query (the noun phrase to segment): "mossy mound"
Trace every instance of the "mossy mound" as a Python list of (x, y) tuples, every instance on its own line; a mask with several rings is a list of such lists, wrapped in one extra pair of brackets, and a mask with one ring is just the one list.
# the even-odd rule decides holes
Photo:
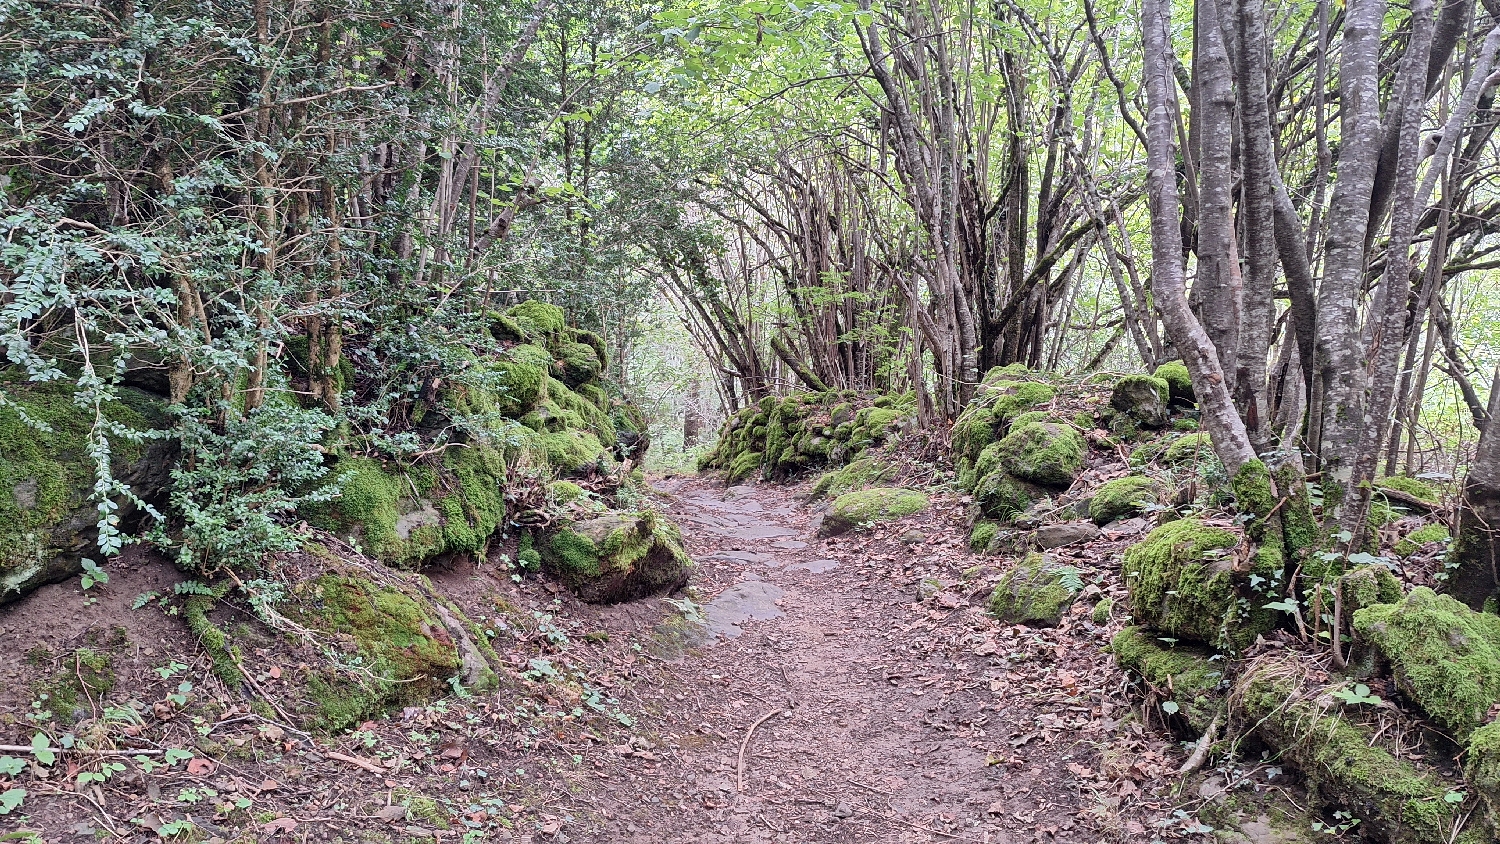
[(1177, 713), (1192, 736), (1201, 735), (1223, 707), (1224, 663), (1222, 659), (1215, 659), (1212, 651), (1199, 646), (1164, 642), (1154, 633), (1145, 627), (1133, 626), (1122, 629), (1111, 641), (1109, 649), (1118, 664), (1177, 706)]
[(314, 709), (308, 713), (316, 725), (328, 731), (343, 730), (393, 706), (424, 701), (445, 691), (448, 679), (459, 676), (464, 664), (456, 641), (432, 605), (416, 591), (348, 574), (328, 574), (295, 586), (285, 611), (289, 618), (310, 629), (329, 635), (361, 669), (357, 672), (325, 671), (309, 676), (308, 693)]
[(602, 362), (599, 355), (591, 345), (573, 341), (566, 341), (557, 345), (556, 350), (557, 357), (552, 366), (552, 375), (571, 388), (576, 388), (597, 378), (602, 370)]
[(1110, 407), (1127, 415), (1141, 426), (1153, 428), (1164, 427), (1169, 422), (1168, 405), (1171, 395), (1169, 382), (1157, 377), (1137, 374), (1124, 376), (1116, 381), (1110, 399)]
[(1047, 497), (1046, 490), (1037, 485), (1017, 479), (1003, 470), (995, 470), (983, 475), (973, 490), (973, 498), (985, 517), (1004, 522), (1012, 521), (1026, 512), (1034, 505)]
[(952, 447), (961, 489), (972, 490), (983, 474), (975, 472), (975, 465), (985, 449), (1002, 438), (1012, 428), (1016, 418), (1052, 401), (1057, 393), (1051, 386), (1040, 382), (1008, 380), (1015, 374), (1005, 368), (992, 370), (980, 389), (978, 397), (961, 413), (955, 422), (952, 437)]
[(1417, 553), (1425, 546), (1432, 543), (1447, 543), (1451, 541), (1451, 533), (1444, 524), (1425, 524), (1409, 533), (1396, 543), (1393, 550), (1396, 555), (1402, 557), (1408, 557)]
[(1346, 622), (1351, 620), (1354, 611), (1379, 604), (1393, 604), (1401, 601), (1404, 594), (1401, 584), (1386, 566), (1372, 564), (1357, 567), (1343, 574), (1339, 579)]
[(1162, 503), (1165, 490), (1159, 482), (1147, 476), (1129, 476), (1108, 481), (1098, 488), (1089, 504), (1089, 516), (1095, 524), (1102, 526), (1120, 519), (1134, 517)]
[(969, 540), (969, 548), (976, 553), (984, 553), (999, 531), (998, 525), (990, 521), (979, 521), (973, 527)]
[(1477, 829), (1453, 837), (1468, 811), (1460, 802), (1451, 802), (1446, 796), (1458, 786), (1379, 747), (1372, 729), (1343, 718), (1328, 690), (1312, 685), (1307, 668), (1294, 659), (1267, 659), (1256, 662), (1238, 685), (1234, 696), (1242, 719), (1285, 762), (1302, 771), (1318, 806), (1327, 810), (1343, 810), (1361, 819), (1360, 829), (1366, 840), (1413, 844), (1479, 844), (1486, 839)]
[(882, 484), (892, 480), (896, 473), (895, 467), (879, 459), (875, 456), (866, 454), (839, 469), (823, 474), (815, 484), (810, 494), (811, 498), (816, 499), (828, 496), (840, 496), (844, 493)]
[(1000, 466), (1014, 477), (1045, 486), (1063, 488), (1070, 485), (1084, 466), (1086, 455), (1086, 444), (1082, 436), (1070, 426), (1054, 423), (1032, 422), (1016, 428), (993, 446)]
[(685, 584), (692, 569), (692, 563), (682, 546), (680, 535), (673, 524), (652, 511), (611, 513), (565, 526), (550, 536), (542, 548), (543, 562), (582, 600), (592, 603), (614, 603), (672, 590)]
[(908, 489), (876, 487), (847, 493), (838, 497), (833, 503), (823, 520), (820, 530), (821, 535), (830, 536), (841, 534), (865, 524), (890, 521), (920, 512), (927, 508), (929, 501), (925, 494)]
[(1417, 587), (1398, 604), (1378, 604), (1361, 609), (1353, 614), (1354, 629), (1362, 641), (1372, 644), (1391, 665), (1399, 690), (1444, 730), (1462, 743), (1484, 720), (1491, 706), (1500, 701), (1500, 616), (1476, 612), (1448, 595), (1438, 595), (1426, 587)]
[(1190, 406), (1196, 402), (1196, 398), (1189, 371), (1184, 363), (1180, 361), (1171, 361), (1158, 367), (1153, 373), (1153, 377), (1167, 383), (1169, 388), (1170, 401), (1174, 404)]
[(1032, 553), (1004, 574), (988, 599), (988, 609), (998, 620), (1013, 624), (1024, 624), (1039, 627), (1055, 627), (1074, 601), (1082, 586), (1077, 568), (1063, 565), (1038, 553)]
[(334, 470), (342, 491), (336, 500), (308, 508), (303, 513), (310, 523), (334, 532), (385, 563), (413, 568), (436, 556), (461, 552), (478, 552), (485, 548), (491, 535), (505, 520), (504, 490), (507, 476), (504, 453), (486, 445), (448, 448), (438, 464), (401, 467), (363, 456), (340, 459)]
[(508, 309), (505, 315), (513, 325), (517, 327), (525, 338), (535, 340), (544, 340), (560, 335), (566, 324), (565, 315), (561, 308), (550, 304), (528, 299)]
[(869, 397), (849, 392), (830, 391), (822, 393), (794, 393), (783, 397), (767, 396), (754, 405), (742, 409), (725, 421), (715, 447), (698, 460), (699, 470), (724, 469), (730, 483), (758, 474), (766, 479), (783, 478), (822, 466), (843, 466), (888, 439), (910, 415), (914, 398), (911, 394)]
[(1500, 840), (1500, 720), (1480, 728), (1473, 733), (1468, 744), (1464, 769), (1465, 778), (1469, 785), (1479, 797), (1485, 807), (1491, 832)]
[(1160, 454), (1160, 461), (1166, 464), (1176, 466), (1194, 463), (1207, 459), (1217, 459), (1212, 447), (1211, 436), (1206, 432), (1201, 431), (1182, 435), (1171, 441)]
[[(96, 554), (98, 508), (90, 499), (97, 476), (89, 438), (96, 421), (93, 407), (81, 408), (73, 402), (73, 384), (26, 384), (0, 378), (0, 386), (9, 404), (0, 405), (0, 536), (0, 605), (12, 601), (42, 585), (79, 574), (82, 559)], [(112, 433), (107, 435), (112, 475), (147, 502), (158, 498), (168, 485), (172, 459), (171, 448), (162, 440), (140, 443)], [(133, 431), (143, 431), (168, 425), (161, 403), (144, 392), (122, 387), (119, 400), (102, 405), (103, 422)], [(116, 495), (114, 515), (128, 523), (136, 511), (132, 502)]]
[(1250, 589), (1250, 575), (1258, 576), (1257, 585), (1280, 583), (1280, 571), (1237, 570), (1232, 554), (1242, 540), (1237, 532), (1205, 524), (1199, 519), (1182, 519), (1157, 527), (1145, 539), (1127, 549), (1123, 557), (1123, 570), (1130, 596), (1133, 615), (1137, 621), (1177, 637), (1206, 643), (1235, 653), (1275, 626), (1275, 616), (1262, 606), (1271, 599)]
[(1425, 482), (1416, 478), (1398, 475), (1379, 478), (1374, 481), (1373, 485), (1376, 490), (1388, 490), (1402, 493), (1424, 504), (1436, 507), (1441, 505), (1441, 497), (1433, 487)]

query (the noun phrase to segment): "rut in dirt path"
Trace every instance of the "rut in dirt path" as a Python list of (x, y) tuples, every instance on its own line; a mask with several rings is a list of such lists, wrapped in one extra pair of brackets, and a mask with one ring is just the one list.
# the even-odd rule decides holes
[[(634, 842), (999, 842), (1103, 840), (1078, 826), (1079, 794), (1068, 765), (1087, 761), (1109, 715), (1073, 690), (1038, 692), (1015, 685), (1014, 657), (1038, 666), (1037, 645), (1060, 661), (1063, 652), (1041, 639), (1009, 645), (978, 608), (957, 600), (941, 606), (916, 603), (916, 586), (935, 561), (964, 561), (961, 534), (934, 514), (919, 515), (882, 531), (821, 540), (815, 536), (817, 516), (785, 488), (752, 486), (725, 488), (698, 478), (664, 483), (698, 569), (693, 585), (706, 601), (706, 624), (688, 644), (695, 645), (663, 668), (655, 694), (663, 747), (653, 752), (623, 751), (637, 763), (600, 789), (595, 804), (609, 820), (587, 840)], [(1026, 644), (1027, 654), (1003, 652)]]

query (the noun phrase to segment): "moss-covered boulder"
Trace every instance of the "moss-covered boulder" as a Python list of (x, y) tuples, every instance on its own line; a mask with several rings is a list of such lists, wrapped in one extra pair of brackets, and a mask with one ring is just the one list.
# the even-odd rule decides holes
[(669, 520), (651, 511), (634, 512), (616, 512), (566, 526), (551, 535), (541, 549), (543, 562), (582, 600), (593, 603), (614, 603), (672, 590), (685, 585), (693, 565), (683, 548), (678, 530)]
[(976, 473), (974, 467), (981, 453), (1009, 431), (1015, 418), (1052, 401), (1057, 393), (1050, 385), (1033, 381), (1019, 381), (1002, 378), (991, 380), (987, 377), (976, 399), (963, 411), (955, 422), (952, 437), (952, 446), (960, 487), (971, 491), (983, 473)]
[(1401, 584), (1386, 566), (1371, 564), (1356, 567), (1341, 575), (1339, 580), (1346, 623), (1352, 620), (1353, 613), (1360, 609), (1381, 604), (1393, 604), (1401, 601), (1404, 594)]
[(327, 635), (359, 668), (358, 672), (320, 671), (309, 678), (307, 689), (313, 708), (308, 714), (317, 726), (332, 731), (344, 730), (392, 706), (422, 702), (447, 690), (448, 679), (461, 676), (464, 661), (454, 635), (431, 602), (415, 588), (393, 583), (382, 583), (354, 574), (328, 574), (296, 585), (282, 611), (297, 624)]
[(1309, 672), (1315, 669), (1295, 658), (1257, 660), (1239, 683), (1234, 697), (1240, 707), (1239, 717), (1283, 762), (1301, 770), (1318, 807), (1327, 811), (1342, 810), (1358, 818), (1364, 840), (1409, 844), (1481, 844), (1488, 837), (1474, 828), (1454, 837), (1469, 809), (1447, 796), (1461, 786), (1384, 749), (1371, 728), (1343, 717), (1330, 689), (1313, 683)]
[(304, 509), (309, 522), (341, 536), (380, 561), (397, 566), (415, 567), (435, 557), (453, 553), (482, 551), (505, 517), (504, 490), (507, 476), (504, 452), (484, 444), (449, 448), (437, 464), (402, 467), (366, 457), (342, 458), (332, 471), (340, 486), (339, 496), (333, 501)]
[(1205, 643), (1235, 653), (1275, 626), (1275, 615), (1262, 607), (1272, 599), (1255, 588), (1280, 583), (1281, 573), (1236, 567), (1234, 552), (1242, 540), (1239, 533), (1225, 528), (1210, 526), (1197, 519), (1182, 519), (1157, 527), (1145, 539), (1127, 549), (1123, 556), (1123, 570), (1135, 620), (1175, 636)]
[(1063, 565), (1039, 553), (1032, 553), (1004, 574), (989, 598), (988, 609), (998, 620), (1013, 624), (1024, 624), (1040, 627), (1056, 627), (1083, 587), (1076, 567)]
[(810, 494), (811, 498), (816, 499), (828, 496), (839, 496), (848, 492), (885, 483), (894, 478), (896, 471), (895, 467), (871, 454), (866, 454), (859, 457), (843, 467), (826, 473), (819, 477)]
[(1184, 363), (1180, 361), (1171, 361), (1158, 367), (1153, 373), (1154, 377), (1168, 384), (1171, 404), (1190, 406), (1195, 403), (1196, 398), (1189, 371)]
[(1004, 522), (1014, 521), (1047, 496), (1046, 490), (1039, 486), (1016, 478), (1002, 469), (996, 469), (984, 475), (973, 489), (973, 497), (982, 514), (988, 518)]
[(1142, 514), (1152, 507), (1163, 503), (1166, 490), (1157, 480), (1145, 476), (1129, 476), (1109, 481), (1099, 487), (1089, 503), (1089, 516), (1095, 524), (1102, 526), (1120, 519), (1129, 518)]
[(1160, 459), (1162, 463), (1175, 466), (1194, 464), (1203, 460), (1217, 460), (1216, 454), (1213, 450), (1210, 434), (1201, 431), (1185, 434), (1172, 440), (1160, 453)]
[(1216, 658), (1212, 651), (1204, 647), (1176, 642), (1163, 642), (1159, 635), (1144, 627), (1132, 626), (1123, 629), (1112, 639), (1109, 648), (1119, 666), (1141, 680), (1146, 686), (1177, 706), (1177, 714), (1191, 735), (1201, 735), (1223, 707), (1224, 661)]
[(548, 340), (561, 334), (566, 324), (564, 313), (560, 307), (533, 300), (528, 300), (511, 307), (505, 314), (511, 325), (516, 326), (525, 338), (535, 340)]
[(576, 388), (597, 378), (602, 370), (602, 361), (593, 347), (587, 344), (569, 341), (558, 344), (555, 348), (556, 357), (551, 368), (553, 376), (571, 388)]
[(839, 535), (862, 525), (899, 519), (925, 510), (930, 502), (925, 494), (912, 490), (897, 488), (877, 487), (846, 493), (836, 498), (822, 521), (819, 533), (824, 536)]
[(1436, 543), (1447, 543), (1451, 541), (1451, 534), (1447, 527), (1441, 524), (1432, 523), (1421, 526), (1407, 534), (1395, 544), (1393, 549), (1395, 554), (1401, 557), (1409, 557), (1419, 552), (1426, 546)]
[(1425, 587), (1417, 587), (1398, 604), (1376, 604), (1354, 612), (1354, 628), (1360, 639), (1373, 645), (1391, 665), (1399, 689), (1445, 731), (1462, 743), (1483, 722), (1489, 709), (1500, 700), (1500, 616), (1476, 612), (1448, 595), (1439, 595)]
[(1032, 422), (1018, 427), (992, 446), (1000, 467), (1016, 478), (1049, 487), (1064, 488), (1070, 485), (1085, 465), (1086, 444), (1082, 436), (1071, 426), (1055, 423)]
[[(12, 601), (38, 587), (79, 574), (82, 558), (102, 559), (96, 547), (99, 511), (91, 496), (95, 487), (97, 466), (89, 441), (96, 419), (94, 409), (75, 405), (71, 384), (24, 384), (0, 380), (7, 404), (0, 404), (0, 605)], [(173, 459), (172, 449), (163, 439), (139, 442), (108, 432), (110, 472), (137, 496), (150, 502), (159, 498), (168, 486)], [(123, 387), (119, 399), (102, 405), (102, 422), (138, 432), (168, 425), (161, 403), (144, 392)], [(111, 496), (116, 515), (127, 528), (137, 509), (124, 496)]]
[(1116, 381), (1110, 399), (1110, 406), (1116, 410), (1126, 414), (1141, 426), (1155, 428), (1164, 427), (1169, 422), (1168, 405), (1171, 396), (1169, 383), (1159, 378), (1146, 375), (1127, 375)]
[(1479, 728), (1472, 734), (1466, 750), (1464, 772), (1466, 781), (1485, 807), (1491, 833), (1500, 841), (1500, 720)]
[(981, 520), (974, 524), (969, 540), (969, 548), (976, 553), (984, 553), (996, 536), (1000, 528), (995, 522)]

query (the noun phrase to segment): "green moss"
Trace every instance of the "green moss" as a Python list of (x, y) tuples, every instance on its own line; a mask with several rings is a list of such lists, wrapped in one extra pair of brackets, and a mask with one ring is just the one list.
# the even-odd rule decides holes
[(824, 535), (835, 535), (865, 524), (895, 520), (925, 510), (928, 505), (928, 497), (922, 493), (907, 489), (879, 487), (846, 493), (835, 500), (823, 520), (821, 531)]
[(1356, 610), (1381, 604), (1395, 604), (1403, 599), (1402, 585), (1386, 567), (1372, 564), (1354, 568), (1341, 576), (1342, 601), (1346, 617), (1351, 617)]
[(520, 567), (526, 571), (536, 571), (540, 569), (543, 562), (542, 557), (539, 551), (533, 548), (528, 548), (518, 552), (517, 561)]
[(1016, 428), (996, 445), (1001, 466), (1014, 477), (1047, 486), (1064, 487), (1069, 486), (1085, 464), (1086, 445), (1081, 435), (1071, 427), (1053, 423), (1031, 423)]
[(1469, 785), (1481, 799), (1487, 810), (1489, 822), (1492, 832), (1500, 833), (1500, 720), (1477, 729), (1470, 738), (1465, 756), (1464, 774)]
[(1258, 574), (1264, 581), (1278, 582), (1265, 572), (1236, 573), (1230, 553), (1241, 541), (1235, 532), (1210, 526), (1197, 519), (1182, 519), (1157, 527), (1145, 539), (1125, 551), (1123, 568), (1135, 618), (1139, 621), (1182, 638), (1205, 642), (1229, 651), (1238, 651), (1275, 625), (1271, 611), (1261, 608), (1267, 600), (1242, 594), (1248, 574)]
[(982, 553), (988, 548), (998, 531), (998, 524), (988, 521), (979, 521), (974, 526), (969, 539), (969, 548), (976, 553)]
[(1383, 489), (1392, 490), (1404, 493), (1420, 501), (1435, 506), (1440, 505), (1441, 498), (1437, 491), (1430, 485), (1418, 479), (1404, 476), (1389, 476), (1374, 480), (1375, 489)]
[(453, 382), (445, 397), (449, 404), (460, 416), (487, 416), (492, 414), (513, 417), (522, 416), (543, 394), (545, 370), (530, 363), (513, 360), (494, 360), (477, 364), (466, 369)]
[(1090, 614), (1090, 620), (1096, 625), (1104, 625), (1108, 623), (1111, 617), (1113, 609), (1113, 599), (1106, 597), (1098, 601), (1093, 608)]
[(560, 334), (565, 326), (565, 317), (561, 308), (545, 303), (533, 300), (527, 300), (510, 308), (506, 313), (507, 317), (529, 337), (550, 337)]
[(674, 588), (684, 584), (693, 566), (682, 546), (679, 531), (671, 522), (650, 511), (611, 513), (597, 518), (563, 527), (550, 537), (543, 554), (543, 561), (556, 572), (581, 599), (596, 603), (612, 603)]
[(1101, 526), (1120, 519), (1132, 517), (1145, 512), (1149, 507), (1161, 504), (1163, 493), (1161, 485), (1153, 479), (1145, 476), (1129, 476), (1108, 481), (1097, 489), (1089, 505), (1089, 514), (1094, 523)]
[(761, 467), (764, 455), (760, 452), (751, 452), (747, 451), (739, 454), (732, 460), (728, 468), (726, 480), (731, 483), (747, 478)]
[(125, 644), (122, 636), (116, 636), (113, 642), (107, 641), (90, 633), (89, 638), (91, 644), (61, 655), (58, 670), (48, 673), (30, 688), (37, 699), (45, 699), (44, 707), (60, 719), (70, 723), (77, 717), (92, 714), (95, 708), (116, 684), (111, 649), (117, 649)]
[(1003, 470), (998, 469), (982, 476), (973, 489), (973, 497), (984, 516), (1004, 522), (1011, 521), (1023, 514), (1044, 497), (1046, 493), (1038, 487), (1015, 478)]
[(1162, 427), (1168, 422), (1167, 407), (1170, 397), (1170, 387), (1167, 381), (1152, 376), (1136, 374), (1122, 377), (1116, 381), (1111, 395), (1110, 406), (1116, 410), (1129, 415), (1135, 422), (1148, 427)]
[(1475, 612), (1450, 596), (1436, 594), (1426, 587), (1417, 587), (1400, 604), (1376, 604), (1353, 613), (1355, 631), (1362, 640), (1372, 643), (1391, 662), (1398, 687), (1439, 725), (1462, 743), (1482, 723), (1490, 707), (1500, 700), (1500, 617)]
[[(89, 450), (89, 437), (95, 421), (93, 408), (83, 409), (73, 403), (73, 385), (66, 383), (36, 384), (15, 383), (13, 377), (0, 377), (0, 388), (9, 403), (0, 406), (0, 511), (0, 596), (18, 591), (40, 578), (56, 580), (46, 574), (58, 552), (77, 538), (76, 530), (63, 530), (75, 513), (92, 525), (96, 517), (88, 500), (94, 488), (96, 467)], [(148, 395), (122, 388), (121, 399), (102, 406), (103, 420), (137, 432), (166, 424)], [(108, 438), (112, 469), (120, 476), (145, 453), (144, 446), (111, 434)]]
[(1171, 465), (1181, 465), (1207, 459), (1216, 459), (1210, 435), (1206, 432), (1197, 432), (1183, 435), (1172, 441), (1160, 454), (1162, 462)]
[(360, 577), (329, 574), (294, 587), (295, 600), (285, 607), (290, 618), (312, 629), (319, 630), (347, 643), (362, 670), (356, 673), (313, 674), (308, 680), (308, 693), (315, 705), (314, 717), (320, 726), (331, 731), (346, 729), (387, 706), (426, 699), (446, 688), (446, 680), (458, 674), (462, 664), (458, 651), (442, 622), (414, 597), (392, 586), (383, 586)]
[[(608, 395), (603, 388), (596, 384), (590, 383), (584, 383), (574, 388), (574, 392), (594, 406), (607, 413), (612, 410), (612, 404)], [(618, 420), (614, 420), (616, 430), (619, 431), (621, 427)], [(632, 405), (622, 405), (629, 407), (635, 407)]]
[[(1443, 798), (1452, 789), (1441, 780), (1380, 748), (1370, 730), (1324, 710), (1316, 703), (1318, 690), (1304, 691), (1307, 669), (1291, 661), (1264, 660), (1256, 663), (1238, 696), (1246, 719), (1282, 759), (1300, 769), (1321, 806), (1351, 811), (1362, 820), (1360, 827), (1368, 837), (1405, 844), (1448, 844), (1464, 808)], [(1466, 835), (1457, 840), (1477, 842), (1481, 839)]]
[(565, 505), (583, 497), (585, 493), (584, 489), (576, 483), (564, 480), (557, 480), (548, 484), (549, 491), (554, 501), (559, 504)]
[(594, 332), (583, 330), (578, 330), (573, 333), (577, 342), (587, 345), (593, 350), (597, 359), (601, 374), (608, 366), (609, 358), (606, 342), (602, 336)]
[(1449, 543), (1452, 535), (1444, 524), (1430, 523), (1417, 528), (1397, 542), (1393, 550), (1400, 557), (1408, 557), (1416, 553), (1426, 544), (1438, 542)]
[(1183, 404), (1193, 404), (1196, 399), (1189, 372), (1185, 364), (1180, 361), (1171, 361), (1158, 367), (1153, 374), (1155, 378), (1165, 382), (1169, 388), (1169, 397), (1171, 401)]
[(1213, 653), (1201, 647), (1176, 643), (1165, 643), (1146, 627), (1134, 626), (1122, 629), (1112, 640), (1109, 649), (1117, 663), (1176, 704), (1180, 715), (1195, 734), (1201, 734), (1222, 706), (1223, 660), (1213, 660)]
[(1055, 398), (1056, 392), (1051, 386), (1043, 383), (1027, 381), (1023, 382), (1003, 381), (993, 384), (993, 390), (1000, 395), (993, 403), (992, 416), (997, 423), (1003, 425), (1011, 421), (1018, 415), (1050, 402)]
[(573, 388), (596, 379), (602, 370), (601, 360), (592, 346), (576, 342), (563, 342), (556, 347), (556, 359), (553, 366), (553, 375), (569, 387)]
[(230, 584), (226, 582), (213, 589), (210, 595), (195, 594), (187, 596), (183, 603), (182, 613), (185, 624), (209, 656), (214, 675), (230, 689), (238, 689), (245, 681), (238, 663), (241, 655), (238, 647), (232, 643), (225, 631), (213, 623), (208, 616), (215, 602), (227, 594)]
[(988, 609), (999, 620), (1006, 623), (1048, 627), (1056, 626), (1075, 599), (1082, 584), (1076, 568), (1062, 565), (1038, 553), (1032, 553), (1004, 574), (989, 598)]
[(593, 433), (572, 429), (566, 429), (558, 432), (541, 434), (540, 441), (550, 465), (564, 472), (576, 472), (598, 461), (605, 452), (604, 447)]
[(573, 391), (560, 381), (547, 377), (546, 382), (547, 395), (561, 410), (561, 414), (568, 428), (582, 428), (593, 435), (607, 447), (612, 447), (616, 441), (616, 430), (614, 420), (596, 405)]
[(824, 474), (818, 479), (811, 493), (811, 497), (815, 499), (827, 496), (838, 496), (847, 492), (884, 483), (894, 478), (896, 472), (895, 467), (871, 455), (865, 455), (838, 469)]

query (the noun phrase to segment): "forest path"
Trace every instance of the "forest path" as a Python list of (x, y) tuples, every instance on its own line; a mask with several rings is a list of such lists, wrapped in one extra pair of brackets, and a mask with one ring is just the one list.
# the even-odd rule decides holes
[[(950, 575), (981, 560), (968, 555), (959, 507), (950, 505), (877, 529), (827, 540), (816, 538), (819, 514), (788, 488), (750, 485), (726, 488), (708, 478), (680, 478), (658, 483), (699, 567), (693, 584), (705, 601), (706, 626), (665, 623), (655, 635), (665, 660), (660, 673), (635, 688), (644, 706), (658, 716), (659, 746), (613, 749), (625, 759), (589, 802), (605, 817), (601, 830), (576, 830), (573, 840), (637, 842), (1001, 842), (1107, 840), (1077, 818), (1086, 801), (1076, 775), (1093, 770), (1096, 742), (1115, 727), (1110, 705), (1077, 678), (1089, 670), (1049, 632), (999, 627), (982, 613), (983, 587), (969, 593)], [(934, 578), (946, 587), (918, 602), (917, 584)], [(1097, 648), (1079, 648), (1093, 664), (1101, 661)]]

